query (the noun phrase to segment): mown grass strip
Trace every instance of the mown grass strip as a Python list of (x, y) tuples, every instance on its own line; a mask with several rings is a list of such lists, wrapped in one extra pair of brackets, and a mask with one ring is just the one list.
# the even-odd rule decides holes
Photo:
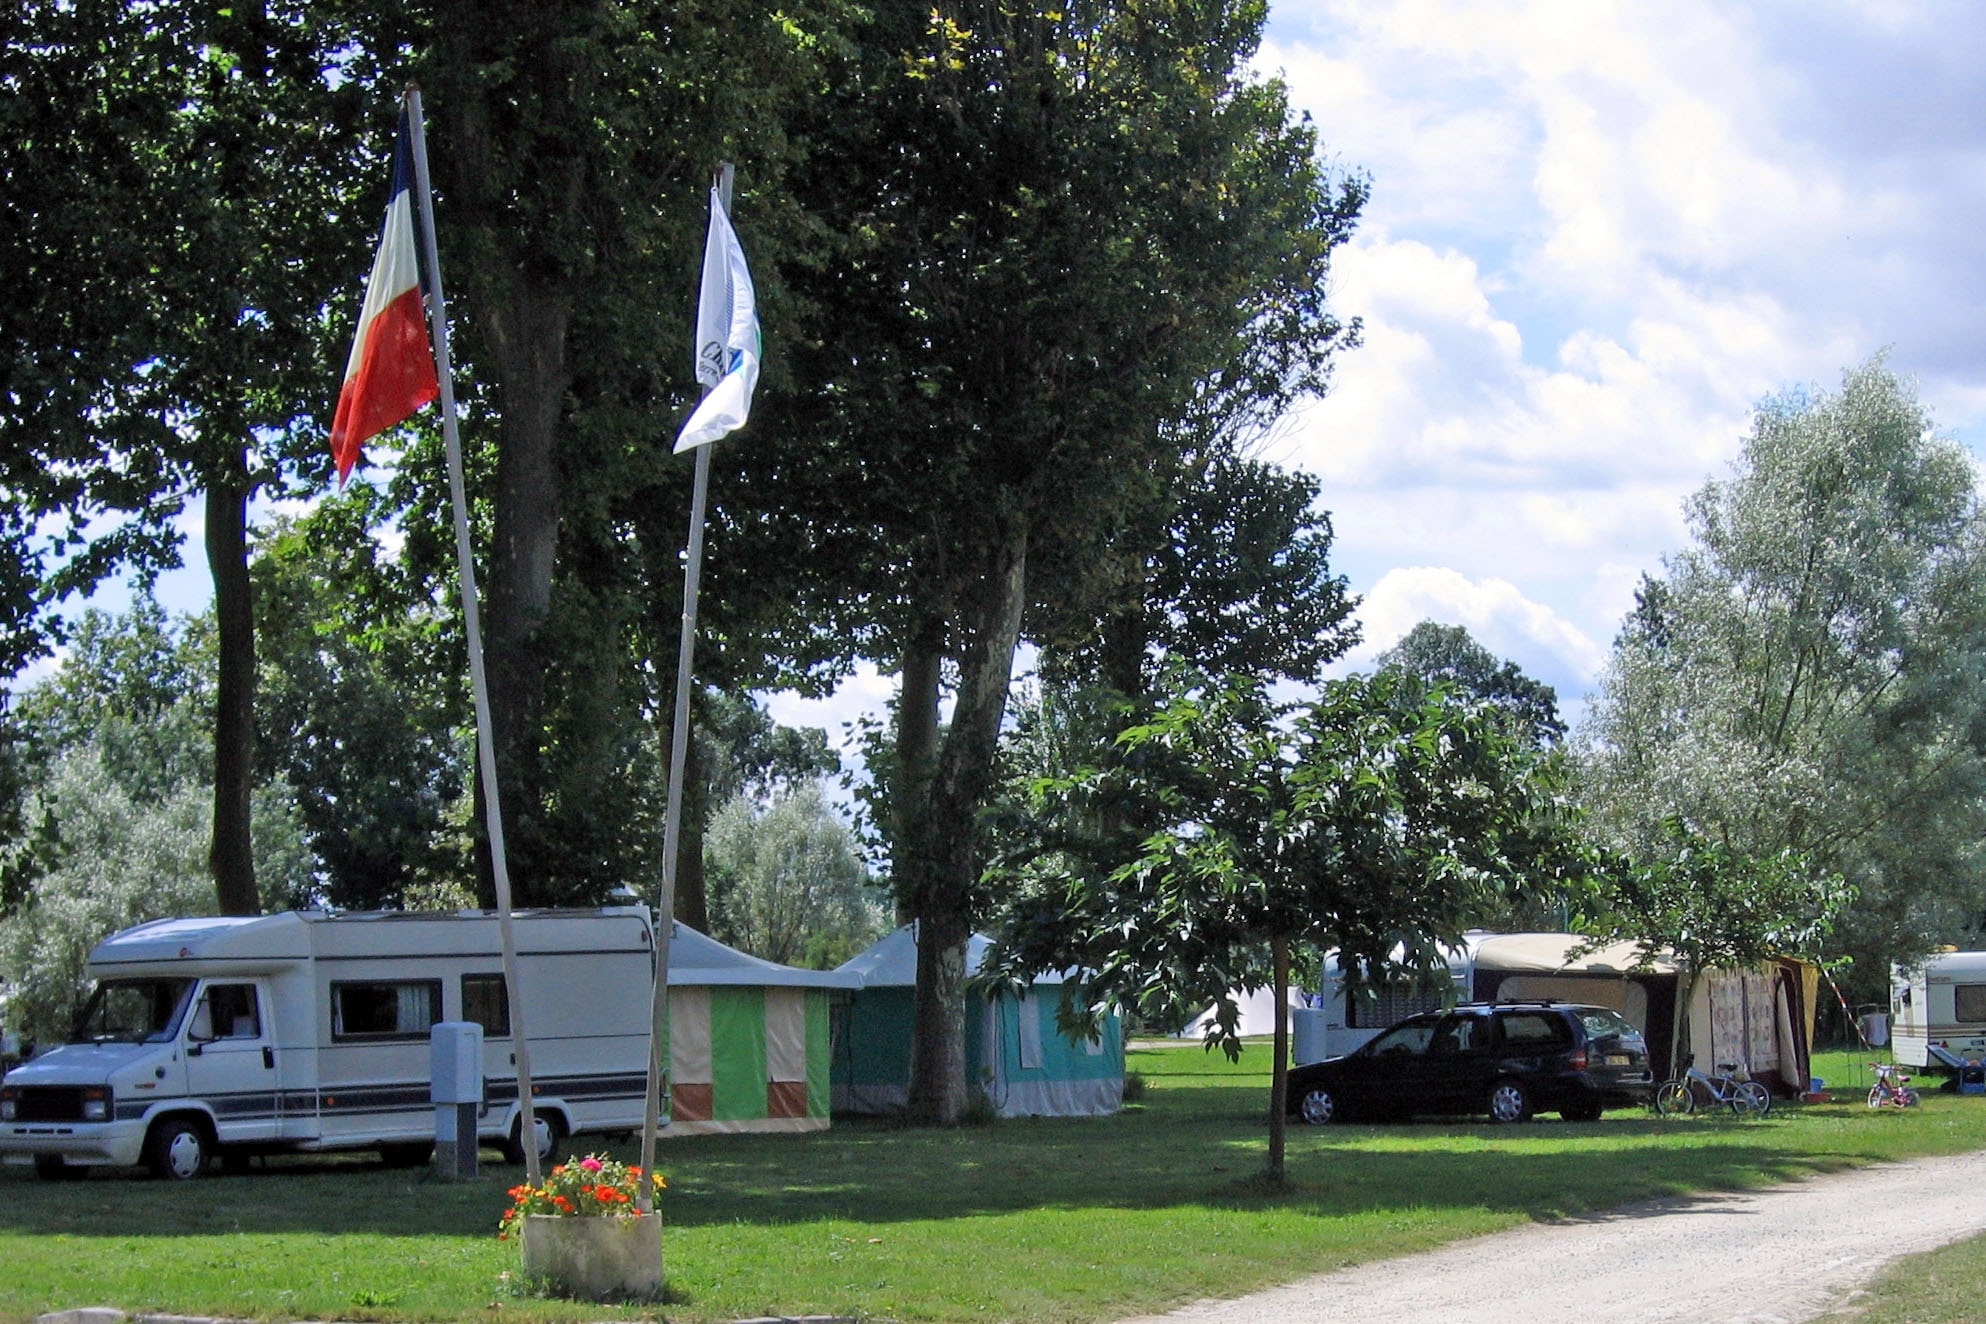
[[(668, 1318), (693, 1322), (770, 1314), (836, 1314), (910, 1321), (1107, 1321), (1201, 1297), (1223, 1296), (1496, 1228), (1694, 1190), (1741, 1188), (1866, 1162), (1986, 1148), (1986, 1100), (1932, 1094), (1919, 1114), (1870, 1113), (1853, 1087), (1853, 1054), (1824, 1060), (1816, 1072), (1849, 1086), (1830, 1104), (1777, 1110), (1762, 1122), (1620, 1114), (1583, 1126), (1549, 1119), (1512, 1129), (1458, 1121), (1291, 1130), (1289, 1192), (1265, 1197), (1250, 1181), (1264, 1155), (1268, 1052), (1253, 1045), (1237, 1065), (1188, 1045), (1135, 1050), (1130, 1064), (1150, 1085), (1142, 1102), (1115, 1119), (1023, 1121), (937, 1132), (845, 1123), (820, 1136), (694, 1137), (664, 1146)], [(76, 1305), (265, 1319), (579, 1321), (655, 1314), (538, 1299), (513, 1291), (516, 1249), (493, 1234), (516, 1170), (492, 1165), (478, 1183), (448, 1184), (381, 1167), (367, 1156), (279, 1161), (249, 1173), (180, 1186), (103, 1173), (81, 1183), (43, 1184), (18, 1167), (0, 1170), (0, 1321)]]

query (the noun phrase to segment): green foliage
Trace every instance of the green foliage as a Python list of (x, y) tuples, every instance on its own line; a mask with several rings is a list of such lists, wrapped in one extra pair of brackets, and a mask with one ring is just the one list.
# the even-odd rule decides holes
[[(1259, 681), (1184, 678), (1150, 720), (1124, 731), (1108, 766), (1039, 786), (1054, 843), (1081, 866), (1017, 906), (1016, 951), (1039, 968), (1076, 964), (1095, 971), (1093, 993), (1121, 996), (1160, 1022), (1213, 1003), (1229, 1002), (1209, 1039), (1236, 1051), (1230, 990), (1266, 983), (1260, 949), (1272, 936), (1340, 950), (1346, 960), (1377, 970), (1403, 942), (1410, 962), (1439, 963), (1438, 943), (1453, 942), (1482, 898), (1533, 887), (1533, 865), (1553, 848), (1561, 808), (1549, 765), (1509, 735), (1486, 705), (1382, 675), (1331, 681), (1316, 700), (1294, 711), (1272, 702)], [(1132, 823), (1151, 826), (1100, 838), (1097, 828)]]
[[(817, 513), (822, 538), (858, 561), (835, 612), (868, 653), (903, 676), (890, 773), (892, 875), (904, 912), (919, 919), (929, 978), (920, 979), (912, 1112), (950, 1121), (963, 1102), (957, 955), (982, 907), (983, 813), (997, 780), (996, 755), (1018, 640), (1080, 645), (1136, 578), (1167, 524), (1175, 472), (1325, 383), (1333, 355), (1352, 335), (1326, 308), (1329, 256), (1351, 229), (1365, 193), (1323, 167), (1312, 127), (1291, 115), (1284, 89), (1250, 71), (1264, 15), (1259, 5), (1171, 0), (1155, 5), (1079, 4), (1048, 12), (968, 0), (931, 9), (890, 5), (870, 10), (801, 127), (813, 151), (792, 173), (796, 196), (840, 245), (786, 278), (833, 322), (792, 350), (795, 375), (817, 389), (770, 405), (768, 428), (808, 439), (799, 458), (780, 448), (796, 507)], [(943, 690), (953, 697), (948, 722), (938, 720)]]
[(703, 764), (712, 803), (723, 804), (741, 795), (761, 800), (797, 792), (816, 780), (840, 773), (842, 763), (821, 728), (790, 728), (774, 722), (766, 708), (751, 698), (706, 688), (699, 696), (702, 706), (693, 735), (705, 745)]
[[(819, 52), (835, 47), (836, 3), (771, 8), (722, 0), (689, 5), (593, 0), (549, 10), (528, 0), (448, 0), (414, 11), (415, 69), (428, 93), (443, 262), (455, 293), (462, 375), (480, 384), (464, 442), (488, 531), (483, 627), (514, 894), (525, 903), (591, 902), (616, 885), (658, 874), (663, 764), (681, 601), (681, 561), (690, 467), (665, 445), (694, 395), (689, 339), (711, 168), (734, 161), (742, 184), (735, 208), (771, 328), (790, 316), (777, 276), (779, 259), (807, 230), (779, 183), (796, 144), (787, 137), (787, 104), (817, 82)], [(795, 591), (807, 553), (761, 531), (764, 504), (719, 475), (698, 660), (701, 677), (738, 690), (783, 675), (791, 658), (845, 657), (846, 643), (806, 622), (772, 645), (767, 639), (824, 596)], [(768, 381), (779, 379), (783, 336), (769, 336)], [(441, 521), (445, 505), (421, 503), (408, 519)]]
[(1957, 443), (1937, 437), (1909, 388), (1877, 361), (1847, 373), (1838, 395), (1778, 397), (1762, 405), (1732, 478), (1707, 484), (1687, 506), (1695, 542), (1642, 587), (1579, 738), (1584, 790), (1602, 843), (1651, 860), (1669, 851), (1668, 820), (1744, 859), (1802, 856), (1817, 877), (1838, 874), (1855, 888), (1856, 903), (1841, 914), (1834, 943), (1855, 957), (1858, 986), (1882, 997), (1889, 964), (1977, 930), (1986, 901), (1986, 708), (1986, 543), (1970, 457)]
[(1377, 658), (1377, 667), (1417, 676), (1429, 684), (1450, 683), (1472, 697), (1492, 703), (1505, 711), (1520, 733), (1539, 746), (1556, 744), (1567, 732), (1559, 716), (1555, 689), (1526, 675), (1515, 663), (1497, 658), (1472, 638), (1465, 627), (1443, 625), (1425, 619)]
[[(143, 920), (174, 915), (215, 913), (217, 897), (204, 855), (211, 822), (212, 619), (169, 620), (155, 602), (142, 598), (123, 618), (87, 611), (75, 628), (74, 646), (57, 671), (19, 696), (18, 712), (37, 770), (23, 811), (28, 830), (0, 854), (0, 875), (8, 886), (0, 918), (0, 979), (14, 987), (10, 1002), (26, 1033), (48, 1040), (64, 1036), (83, 987), (83, 964), (89, 948), (109, 933)], [(315, 895), (316, 860), (305, 845), (299, 811), (285, 784), (265, 782), (250, 799), (264, 908), (304, 905)]]
[(1854, 891), (1837, 875), (1821, 874), (1790, 848), (1765, 857), (1750, 856), (1721, 842), (1706, 839), (1673, 817), (1662, 824), (1662, 845), (1644, 859), (1600, 871), (1600, 928), (1609, 939), (1634, 939), (1648, 956), (1666, 948), (1678, 955), (1692, 975), (1712, 969), (1747, 969), (1771, 957), (1820, 951), (1837, 919), (1854, 898)]
[(380, 493), (361, 483), (296, 519), (277, 519), (263, 535), (254, 568), (261, 667), (258, 772), (290, 789), (301, 820), (301, 839), (321, 864), (324, 900), (354, 910), (404, 905), (409, 889), (472, 876), (458, 802), (466, 797), (468, 702), (465, 656), (457, 617), (439, 607), (399, 556), (388, 555), (372, 532), (390, 514)]
[(213, 912), (214, 890), (204, 860), (210, 811), (203, 784), (180, 782), (163, 795), (136, 795), (118, 780), (98, 750), (87, 743), (56, 757), (33, 798), (33, 813), (52, 829), (54, 863), (41, 874), (31, 895), (0, 922), (0, 970), (9, 986), (9, 1027), (45, 1046), (64, 1041), (87, 987), (83, 966), (90, 947), (112, 932), (149, 918)]
[(851, 831), (835, 816), (818, 781), (801, 786), (761, 809), (746, 796), (736, 796), (715, 814), (704, 835), (705, 874), (713, 937), (766, 960), (829, 969), (868, 946), (884, 929), (885, 917), (868, 892), (868, 874)]

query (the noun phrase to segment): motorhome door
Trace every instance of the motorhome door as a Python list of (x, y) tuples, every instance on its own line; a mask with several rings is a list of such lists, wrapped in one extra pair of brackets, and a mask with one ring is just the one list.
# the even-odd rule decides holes
[(271, 1033), (267, 988), (255, 980), (206, 983), (187, 1025), (185, 1055), (188, 1094), (206, 1103), (214, 1116), (222, 1143), (272, 1139), (278, 1135), (281, 1069)]

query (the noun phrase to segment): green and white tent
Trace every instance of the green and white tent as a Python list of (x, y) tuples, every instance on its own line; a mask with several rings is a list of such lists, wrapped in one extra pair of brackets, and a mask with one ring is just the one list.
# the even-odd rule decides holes
[[(1115, 1012), (1104, 1017), (1099, 1040), (1069, 1039), (1057, 1024), (1066, 989), (1061, 974), (1040, 975), (1022, 996), (1004, 988), (990, 998), (969, 983), (965, 1053), (968, 1082), (1001, 1117), (1106, 1115), (1121, 1109), (1124, 1073), (1122, 1026)], [(896, 930), (837, 969), (858, 979), (861, 986), (848, 1002), (845, 1027), (836, 1040), (833, 1062), (833, 1107), (840, 1113), (890, 1114), (903, 1108), (908, 1096), (917, 946), (912, 926)], [(967, 945), (967, 977), (970, 982), (979, 971), (991, 940), (975, 933)]]
[(831, 1003), (855, 990), (858, 981), (839, 972), (802, 970), (763, 960), (738, 951), (678, 922), (672, 929), (669, 978), (669, 1118), (659, 1135), (814, 1131), (829, 1126)]

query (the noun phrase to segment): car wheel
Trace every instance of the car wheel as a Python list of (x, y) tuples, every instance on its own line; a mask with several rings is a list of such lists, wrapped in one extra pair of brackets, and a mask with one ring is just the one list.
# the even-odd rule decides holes
[[(535, 1113), (538, 1158), (541, 1162), (551, 1157), (565, 1131), (557, 1112), (539, 1111)], [(506, 1161), (513, 1164), (524, 1164), (525, 1156), (520, 1136), (523, 1117), (520, 1113), (502, 1147)]]
[(1344, 1109), (1336, 1094), (1326, 1087), (1312, 1087), (1301, 1096), (1297, 1111), (1305, 1124), (1322, 1125), (1342, 1120)]
[(1560, 1109), (1560, 1115), (1566, 1122), (1588, 1123), (1600, 1120), (1603, 1114), (1602, 1105), (1588, 1103)]
[(153, 1175), (160, 1179), (182, 1181), (197, 1178), (206, 1171), (211, 1157), (211, 1147), (203, 1130), (197, 1123), (183, 1118), (167, 1120), (153, 1131), (147, 1150), (147, 1163)]
[(1532, 1104), (1528, 1091), (1518, 1081), (1505, 1079), (1493, 1085), (1487, 1097), (1487, 1109), (1491, 1122), (1497, 1124), (1510, 1124), (1528, 1121), (1532, 1115)]
[(60, 1181), (81, 1179), (87, 1175), (87, 1168), (79, 1165), (71, 1165), (60, 1155), (37, 1155), (33, 1165), (38, 1178), (49, 1181)]

